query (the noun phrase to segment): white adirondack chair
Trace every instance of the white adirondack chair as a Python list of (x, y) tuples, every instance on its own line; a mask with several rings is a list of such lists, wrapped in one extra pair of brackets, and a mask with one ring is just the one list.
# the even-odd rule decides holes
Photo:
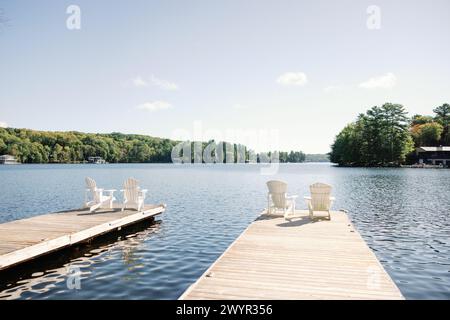
[[(85, 194), (85, 207), (89, 207), (90, 212), (94, 212), (96, 210), (100, 208), (106, 208), (113, 209), (113, 202), (115, 201), (114, 192), (117, 191), (113, 189), (109, 190), (105, 190), (97, 187), (95, 180), (89, 177), (86, 177), (85, 180), (87, 188)], [(109, 193), (106, 195), (104, 195), (103, 192)]]
[(287, 184), (282, 181), (272, 180), (267, 182), (267, 186), (269, 190), (268, 195), (268, 206), (267, 213), (270, 214), (277, 213), (278, 209), (282, 211), (285, 218), (289, 218), (289, 214), (293, 215), (295, 212), (295, 199), (299, 196), (293, 195), (291, 196), (287, 195)]
[(144, 203), (147, 191), (149, 190), (144, 189), (139, 188), (139, 182), (132, 178), (128, 178), (124, 183), (124, 189), (122, 189), (124, 200), (122, 208), (122, 212), (126, 208), (132, 208), (141, 211), (144, 207)]
[(314, 216), (314, 212), (327, 212), (329, 221), (331, 218), (330, 211), (332, 204), (335, 199), (331, 194), (332, 187), (329, 185), (321, 183), (316, 183), (310, 186), (311, 197), (304, 197), (308, 205), (309, 213), (311, 220)]

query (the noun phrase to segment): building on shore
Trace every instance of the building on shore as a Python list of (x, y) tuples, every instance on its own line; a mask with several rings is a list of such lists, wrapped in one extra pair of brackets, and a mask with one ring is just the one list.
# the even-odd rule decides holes
[(422, 147), (416, 148), (416, 153), (419, 164), (441, 165), (445, 167), (450, 167), (450, 146), (440, 146), (438, 147)]
[(106, 162), (103, 158), (96, 156), (94, 157), (88, 157), (88, 162), (94, 164), (105, 164)]
[(19, 163), (15, 157), (11, 155), (1, 155), (0, 158), (0, 164), (17, 164)]

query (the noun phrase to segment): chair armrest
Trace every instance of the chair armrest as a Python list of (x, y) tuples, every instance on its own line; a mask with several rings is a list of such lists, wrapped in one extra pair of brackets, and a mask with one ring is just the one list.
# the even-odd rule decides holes
[(311, 197), (309, 196), (304, 196), (304, 199), (307, 200), (311, 200)]
[(118, 190), (115, 189), (108, 189), (103, 191), (107, 192), (114, 192)]
[(298, 195), (286, 195), (286, 199), (294, 199), (298, 198)]
[(335, 201), (335, 197), (330, 197), (330, 199), (329, 197), (330, 201)]

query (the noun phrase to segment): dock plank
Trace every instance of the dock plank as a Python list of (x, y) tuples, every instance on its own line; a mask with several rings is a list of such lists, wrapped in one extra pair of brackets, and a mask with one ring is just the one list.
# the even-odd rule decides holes
[(102, 209), (94, 213), (89, 213), (87, 209), (82, 209), (42, 215), (0, 224), (0, 270), (6, 269), (18, 264), (25, 262), (40, 256), (72, 245), (118, 229), (119, 228), (147, 219), (151, 218), (165, 211), (165, 205), (146, 205), (142, 211), (113, 209)]
[(180, 299), (192, 300), (205, 299), (248, 299), (252, 300), (267, 299), (404, 299), (400, 291), (350, 221), (345, 212), (332, 212), (331, 221), (318, 219), (310, 220), (307, 211), (298, 210), (294, 218), (289, 221), (282, 217), (263, 214), (248, 227), (231, 245), (205, 272), (202, 276), (183, 293)]

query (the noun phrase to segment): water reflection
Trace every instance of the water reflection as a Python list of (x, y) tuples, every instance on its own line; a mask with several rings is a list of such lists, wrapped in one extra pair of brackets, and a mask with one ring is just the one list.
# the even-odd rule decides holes
[[(16, 299), (30, 297), (39, 294), (44, 294), (59, 286), (64, 287), (64, 282), (67, 290), (79, 290), (83, 288), (70, 288), (69, 282), (71, 269), (79, 269), (80, 284), (92, 275), (92, 267), (96, 264), (104, 263), (112, 259), (120, 259), (129, 272), (145, 267), (135, 253), (142, 249), (147, 239), (158, 232), (161, 221), (157, 220), (153, 222), (143, 222), (130, 227), (124, 228), (118, 233), (103, 236), (88, 243), (71, 248), (37, 259), (29, 264), (8, 270), (0, 274), (0, 299)], [(104, 280), (114, 278), (114, 273), (96, 276), (96, 280)], [(127, 280), (134, 280), (131, 276)]]

